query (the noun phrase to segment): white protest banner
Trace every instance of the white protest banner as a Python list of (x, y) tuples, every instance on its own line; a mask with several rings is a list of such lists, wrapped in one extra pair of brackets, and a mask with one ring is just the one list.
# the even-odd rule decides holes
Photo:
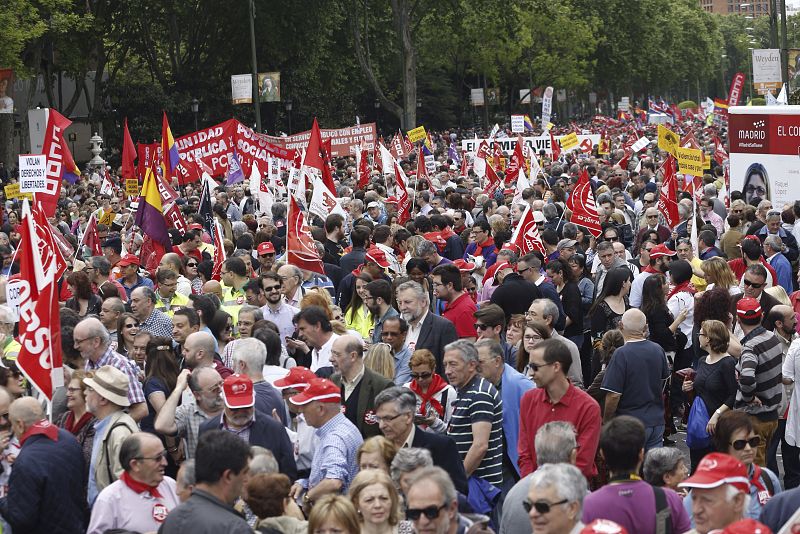
[(15, 322), (19, 320), (19, 312), (22, 289), (26, 282), (17, 279), (7, 281), (6, 290), (6, 304), (11, 309), (13, 316)]
[(552, 110), (552, 105), (553, 89), (550, 85), (545, 89), (542, 104), (542, 124), (547, 125), (550, 121)]
[[(462, 140), (462, 149), (469, 154), (474, 154), (477, 150), (483, 140), (488, 144), (494, 142), (495, 146), (499, 146), (501, 151), (507, 154), (511, 154), (516, 146), (517, 139), (515, 136), (501, 139), (468, 139)], [(538, 154), (543, 149), (547, 155), (552, 154), (549, 133), (538, 137), (527, 137), (523, 138), (523, 142), (532, 150), (534, 154)], [(579, 135), (577, 136), (580, 149), (584, 152), (589, 152), (600, 143), (601, 134), (592, 134), (590, 135)], [(556, 136), (559, 141), (563, 136)]]
[(511, 115), (511, 127), (512, 133), (524, 133), (524, 115)]
[(20, 193), (48, 192), (46, 175), (47, 167), (47, 158), (45, 154), (35, 155), (24, 154), (19, 156), (19, 175)]
[(240, 75), (231, 75), (231, 86), (232, 104), (252, 104), (252, 74), (242, 74)]
[(646, 137), (643, 136), (636, 141), (631, 147), (634, 154), (645, 148), (650, 144), (650, 140)]
[(484, 106), (484, 93), (482, 87), (477, 89), (471, 89), (470, 97), (472, 106)]

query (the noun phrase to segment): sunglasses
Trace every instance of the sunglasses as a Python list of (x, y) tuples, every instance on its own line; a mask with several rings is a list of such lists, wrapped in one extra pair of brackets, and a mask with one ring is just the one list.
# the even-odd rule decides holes
[(482, 330), (493, 328), (493, 326), (479, 323), (474, 323), (473, 326), (474, 329), (484, 331)]
[(138, 328), (140, 325), (137, 323), (133, 323), (131, 324), (125, 324), (124, 327), (127, 328)]
[(269, 293), (270, 292), (275, 291), (279, 291), (281, 288), (280, 284), (275, 286), (272, 286), (264, 288), (265, 292)]
[(192, 262), (186, 264), (187, 267), (197, 267), (198, 265), (198, 263)]
[(763, 287), (766, 283), (758, 283), (750, 281), (744, 278), (743, 282), (745, 286), (749, 286), (755, 289), (759, 289)]
[(619, 241), (619, 238), (617, 237), (606, 237), (607, 242), (608, 241), (615, 242)]
[(540, 501), (532, 502), (526, 498), (522, 503), (524, 509), (528, 514), (534, 508), (539, 514), (544, 515), (549, 513), (554, 506), (565, 504), (570, 501), (566, 499), (557, 502), (549, 503), (546, 501)]
[(533, 372), (538, 372), (541, 368), (553, 365), (557, 362), (550, 362), (552, 363), (537, 364), (529, 363), (527, 366), (528, 369)]
[(413, 521), (419, 520), (419, 518), (423, 515), (430, 520), (437, 518), (442, 510), (447, 507), (447, 503), (437, 507), (434, 505), (421, 509), (416, 509), (408, 508), (406, 511), (406, 519)]
[(758, 436), (756, 436), (747, 440), (736, 440), (730, 443), (730, 444), (735, 450), (740, 451), (744, 449), (748, 445), (754, 449), (758, 447), (762, 439)]
[(412, 378), (417, 380), (422, 379), (427, 379), (431, 377), (432, 376), (432, 372), (426, 372), (422, 373), (412, 373), (411, 376)]

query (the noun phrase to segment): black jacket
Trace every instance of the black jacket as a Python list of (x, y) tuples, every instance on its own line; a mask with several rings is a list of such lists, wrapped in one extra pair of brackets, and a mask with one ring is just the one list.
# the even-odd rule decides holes
[(525, 314), (534, 300), (543, 296), (539, 288), (532, 282), (526, 280), (520, 275), (516, 273), (509, 273), (504, 279), (502, 284), (493, 292), (490, 301), (495, 304), (499, 305), (505, 312), (507, 323), (513, 314)]
[(215, 534), (224, 532), (234, 534), (252, 534), (253, 530), (239, 513), (231, 506), (224, 503), (214, 496), (196, 488), (189, 499), (171, 511), (157, 532), (161, 534), (181, 534), (190, 532), (194, 534)]
[(457, 491), (465, 495), (468, 493), (468, 486), (467, 479), (461, 458), (457, 452), (457, 448), (456, 444), (452, 438), (448, 436), (425, 431), (416, 426), (414, 437), (411, 444), (414, 447), (424, 448), (430, 451), (434, 465), (442, 468), (449, 474)]
[(428, 312), (421, 326), (421, 329), (414, 350), (427, 349), (432, 352), (436, 360), (436, 370), (437, 374), (444, 375), (443, 361), (444, 347), (448, 344), (459, 339), (454, 324), (447, 319)]
[[(249, 444), (264, 447), (272, 452), (278, 464), (280, 472), (288, 476), (290, 480), (295, 480), (297, 476), (297, 468), (295, 463), (293, 446), (283, 426), (269, 415), (256, 411), (255, 420), (250, 428), (249, 439)], [(200, 426), (199, 433), (201, 437), (204, 432), (220, 428), (222, 414), (206, 421)]]

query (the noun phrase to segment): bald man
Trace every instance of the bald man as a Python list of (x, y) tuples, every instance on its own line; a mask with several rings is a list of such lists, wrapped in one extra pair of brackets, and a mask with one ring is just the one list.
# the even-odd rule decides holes
[(622, 333), (626, 343), (616, 350), (613, 358), (608, 366), (601, 387), (606, 392), (604, 421), (608, 421), (616, 415), (629, 415), (637, 418), (644, 424), (646, 431), (645, 452), (651, 448), (659, 447), (663, 445), (664, 417), (662, 394), (664, 382), (670, 375), (670, 370), (663, 347), (647, 339), (648, 333), (646, 316), (638, 309), (630, 309), (624, 313), (618, 328)]
[(203, 294), (213, 294), (217, 296), (221, 303), (223, 300), (223, 291), (222, 286), (219, 281), (213, 280), (209, 280), (203, 285), (202, 290)]
[(223, 379), (234, 373), (229, 368), (225, 366), (220, 357), (215, 351), (216, 343), (214, 337), (210, 334), (204, 331), (191, 333), (186, 339), (183, 346), (184, 367), (188, 369), (194, 369), (202, 367), (212, 367), (219, 372)]
[(164, 254), (161, 259), (158, 268), (158, 270), (168, 269), (178, 274), (178, 278), (176, 292), (177, 293), (187, 297), (191, 294), (191, 281), (182, 274), (182, 264), (181, 257), (175, 253), (172, 252)]
[(14, 463), (6, 496), (0, 499), (0, 513), (14, 532), (34, 534), (56, 532), (83, 532), (85, 528), (85, 479), (84, 460), (81, 447), (70, 433), (48, 422), (38, 401), (31, 397), (23, 397), (10, 404), (8, 417), (15, 436), (23, 442), (21, 449)]

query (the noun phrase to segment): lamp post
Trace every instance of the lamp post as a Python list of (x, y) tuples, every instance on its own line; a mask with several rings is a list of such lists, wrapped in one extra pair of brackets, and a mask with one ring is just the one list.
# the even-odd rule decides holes
[(380, 102), (377, 98), (374, 102), (374, 106), (376, 111), (376, 129), (379, 133), (380, 127), (379, 121), (380, 117), (380, 112), (381, 104)]
[(258, 74), (256, 50), (255, 33), (254, 25), (255, 17), (255, 5), (254, 0), (249, 0), (249, 16), (250, 32), (252, 64), (252, 100), (255, 108), (256, 128), (257, 132), (261, 133), (260, 95), (258, 89)]
[(199, 100), (195, 98), (193, 98), (191, 102), (191, 110), (194, 116), (194, 126), (196, 132), (198, 129), (198, 116), (199, 104)]
[(285, 102), (285, 108), (287, 112), (288, 126), (288, 131), (287, 133), (291, 135), (292, 131), (291, 121), (292, 119), (292, 113), (293, 103), (292, 101), (289, 97)]

